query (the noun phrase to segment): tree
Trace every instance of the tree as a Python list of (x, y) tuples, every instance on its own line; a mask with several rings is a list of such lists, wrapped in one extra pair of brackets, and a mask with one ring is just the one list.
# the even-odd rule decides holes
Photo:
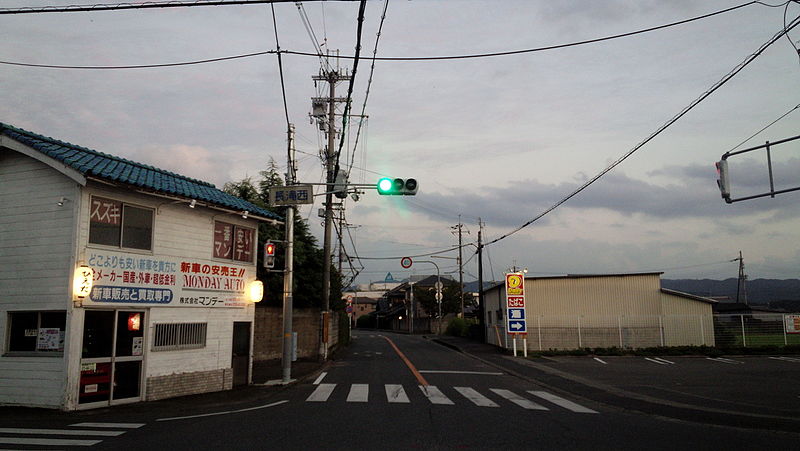
[[(442, 291), (443, 296), (441, 306), (442, 315), (444, 316), (450, 313), (460, 313), (460, 289), (457, 283), (449, 282), (445, 279), (442, 279), (444, 286)], [(436, 291), (434, 287), (415, 288), (414, 295), (416, 300), (429, 316), (434, 317), (438, 316), (439, 310), (439, 305), (435, 298)]]
[[(322, 272), (324, 256), (323, 250), (318, 246), (316, 238), (310, 233), (308, 225), (299, 214), (294, 214), (294, 245), (293, 304), (295, 308), (322, 307)], [(265, 282), (265, 298), (259, 305), (270, 306), (281, 306), (283, 294), (283, 272), (269, 272), (263, 266), (263, 244), (268, 240), (278, 242), (276, 256), (275, 269), (285, 269), (285, 244), (278, 241), (284, 240), (284, 226), (277, 227), (262, 223), (259, 227), (258, 239), (257, 278)], [(287, 207), (268, 207), (269, 188), (273, 186), (283, 186), (282, 178), (278, 171), (278, 167), (274, 159), (270, 159), (266, 170), (259, 172), (261, 178), (256, 185), (250, 176), (238, 182), (227, 182), (222, 189), (228, 193), (234, 195), (275, 213), (285, 218)], [(336, 268), (331, 266), (330, 306), (332, 310), (344, 310), (344, 303), (341, 299), (342, 283)]]

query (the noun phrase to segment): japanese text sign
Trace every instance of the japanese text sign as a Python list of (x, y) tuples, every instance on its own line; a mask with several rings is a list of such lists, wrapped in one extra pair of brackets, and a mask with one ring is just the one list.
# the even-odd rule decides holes
[(294, 186), (276, 187), (271, 187), (269, 190), (269, 202), (270, 206), (287, 206), (313, 203), (313, 185), (292, 185)]

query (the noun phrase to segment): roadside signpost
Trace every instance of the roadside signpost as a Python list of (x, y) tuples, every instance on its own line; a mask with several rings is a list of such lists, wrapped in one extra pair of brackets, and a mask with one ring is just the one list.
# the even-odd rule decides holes
[(517, 356), (517, 336), (522, 334), (523, 346), (523, 355), (527, 358), (527, 330), (524, 287), (525, 284), (524, 273), (518, 272), (505, 274), (506, 308), (507, 333), (512, 335), (514, 356)]

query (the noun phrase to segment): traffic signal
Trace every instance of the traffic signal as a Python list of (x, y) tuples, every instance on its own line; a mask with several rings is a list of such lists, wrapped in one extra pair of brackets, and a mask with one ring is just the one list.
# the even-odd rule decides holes
[(413, 178), (404, 179), (400, 178), (391, 178), (385, 177), (378, 180), (376, 187), (379, 195), (416, 195), (418, 188), (417, 180)]
[(267, 241), (264, 246), (264, 268), (273, 268), (275, 264), (275, 258), (276, 246), (274, 243)]
[(728, 165), (727, 160), (721, 160), (715, 164), (717, 169), (718, 177), (717, 183), (720, 190), (722, 198), (728, 203), (731, 203), (730, 198), (730, 185), (728, 173)]

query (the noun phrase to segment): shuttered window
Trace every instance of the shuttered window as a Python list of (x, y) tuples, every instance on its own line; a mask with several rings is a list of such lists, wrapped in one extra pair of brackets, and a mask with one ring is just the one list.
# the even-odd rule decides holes
[(156, 323), (154, 327), (153, 351), (160, 351), (204, 348), (206, 345), (207, 323)]

